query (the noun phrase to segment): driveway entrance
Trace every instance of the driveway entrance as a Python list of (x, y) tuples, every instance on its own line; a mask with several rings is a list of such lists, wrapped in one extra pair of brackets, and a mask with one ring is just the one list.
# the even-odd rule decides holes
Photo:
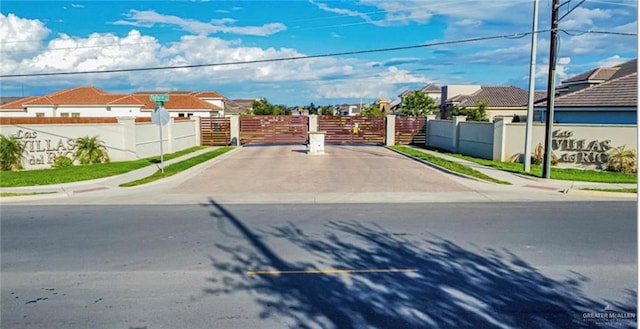
[(372, 146), (342, 146), (326, 145), (324, 155), (309, 155), (305, 146), (286, 145), (282, 146), (255, 146), (244, 147), (227, 158), (212, 165), (174, 188), (170, 193), (208, 195), (217, 200), (232, 202), (305, 202), (352, 202), (377, 200), (381, 202), (408, 201), (419, 201), (425, 193), (433, 197), (434, 192), (445, 198), (447, 194), (472, 191), (467, 187), (458, 183), (451, 177), (439, 171), (382, 147)]

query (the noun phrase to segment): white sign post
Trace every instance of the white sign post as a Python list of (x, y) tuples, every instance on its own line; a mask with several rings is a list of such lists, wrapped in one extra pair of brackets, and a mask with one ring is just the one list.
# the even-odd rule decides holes
[(159, 126), (160, 148), (160, 158), (161, 162), (160, 165), (162, 174), (164, 172), (163, 151), (163, 147), (162, 126), (166, 125), (170, 120), (170, 116), (168, 112), (164, 107), (164, 102), (169, 100), (169, 95), (165, 94), (152, 94), (149, 99), (156, 102), (156, 107), (151, 115), (152, 121), (154, 124)]

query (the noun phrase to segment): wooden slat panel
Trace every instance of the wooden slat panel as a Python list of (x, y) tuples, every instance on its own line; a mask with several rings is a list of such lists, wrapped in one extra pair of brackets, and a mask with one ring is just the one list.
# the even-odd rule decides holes
[(270, 144), (276, 144), (303, 143), (307, 140), (308, 130), (308, 117), (304, 116), (240, 116), (240, 140), (241, 144), (253, 143)]
[(217, 146), (230, 145), (230, 135), (231, 131), (230, 126), (230, 118), (211, 118), (201, 117), (201, 144), (204, 145)]
[(326, 132), (325, 138), (325, 142), (331, 144), (337, 144), (352, 143), (356, 144), (369, 143), (385, 144), (385, 140), (386, 126), (385, 117), (377, 116), (320, 116), (318, 130)]
[(399, 116), (395, 118), (395, 143), (401, 145), (407, 145), (411, 144), (422, 145), (426, 144), (426, 117), (411, 117)]

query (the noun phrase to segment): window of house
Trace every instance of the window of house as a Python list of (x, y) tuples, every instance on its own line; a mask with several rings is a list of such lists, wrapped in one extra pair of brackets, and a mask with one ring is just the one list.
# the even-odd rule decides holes
[(187, 113), (188, 118), (189, 117), (192, 117), (193, 115), (193, 113)]
[(178, 113), (178, 117), (183, 117), (186, 115), (183, 113)]
[(80, 113), (71, 113), (71, 116), (74, 117), (80, 117)]
[(63, 117), (69, 117), (69, 113), (65, 112), (64, 113), (60, 113), (60, 116)]
[(45, 113), (41, 112), (36, 112), (35, 115), (37, 117), (44, 117), (45, 115)]
[(106, 107), (106, 111), (111, 111), (111, 107)]

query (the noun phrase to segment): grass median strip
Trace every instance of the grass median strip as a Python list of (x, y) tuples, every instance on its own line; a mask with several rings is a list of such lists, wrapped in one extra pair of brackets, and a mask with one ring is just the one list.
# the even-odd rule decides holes
[(57, 192), (36, 192), (16, 193), (12, 193), (6, 192), (4, 193), (0, 193), (0, 197), (8, 197), (27, 196), (37, 195), (48, 194), (53, 194)]
[(446, 169), (462, 174), (498, 184), (511, 185), (511, 183), (493, 178), (467, 166), (435, 156), (426, 153), (409, 147), (395, 145), (397, 146), (391, 146), (393, 149), (428, 162)]
[[(149, 166), (160, 162), (160, 157), (156, 156), (138, 160), (104, 163), (99, 163), (87, 165), (81, 165), (63, 168), (56, 168), (29, 170), (13, 171), (2, 171), (0, 174), (0, 187), (16, 187), (46, 185), (68, 183), (102, 178), (121, 174)], [(197, 146), (177, 152), (163, 155), (165, 161), (203, 149), (203, 146)]]
[[(614, 172), (595, 170), (588, 170), (568, 168), (557, 168), (552, 167), (550, 173), (550, 178), (560, 180), (579, 181), (605, 183), (624, 183), (633, 184), (637, 183), (637, 174), (629, 174)], [(531, 166), (531, 172), (525, 172), (522, 163), (514, 162), (504, 162), (477, 158), (459, 154), (451, 153), (435, 148), (426, 147), (425, 149), (444, 154), (454, 157), (501, 170), (534, 177), (542, 177), (542, 166), (533, 164)]]
[(149, 183), (164, 178), (169, 177), (197, 165), (221, 155), (233, 149), (233, 147), (222, 147), (215, 150), (208, 152), (202, 154), (177, 163), (166, 166), (163, 173), (159, 170), (152, 175), (141, 179), (119, 185), (122, 187), (130, 187)]
[(636, 193), (637, 195), (637, 188), (625, 188), (615, 189), (597, 188), (585, 188), (582, 190), (594, 191), (607, 192), (626, 193)]

